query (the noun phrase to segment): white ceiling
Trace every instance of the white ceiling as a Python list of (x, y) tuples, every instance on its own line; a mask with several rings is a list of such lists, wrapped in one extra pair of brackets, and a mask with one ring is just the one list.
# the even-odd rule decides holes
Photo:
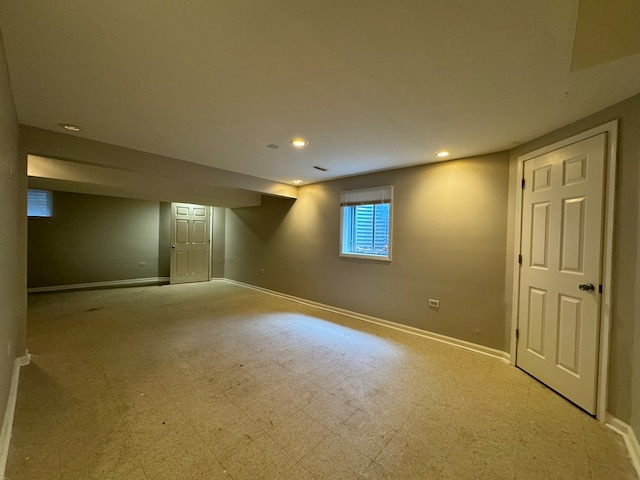
[[(508, 149), (640, 92), (640, 54), (570, 72), (578, 5), (577, 0), (229, 0), (156, 1), (1, 0), (0, 21), (20, 123), (61, 132), (57, 124), (67, 122), (83, 126), (82, 137), (282, 182), (297, 178), (307, 182), (434, 161), (434, 152), (445, 147), (456, 158)], [(311, 142), (305, 150), (293, 150), (288, 142), (299, 135)], [(329, 168), (325, 174), (312, 168), (313, 164)], [(276, 150), (265, 147), (271, 143), (280, 145)]]

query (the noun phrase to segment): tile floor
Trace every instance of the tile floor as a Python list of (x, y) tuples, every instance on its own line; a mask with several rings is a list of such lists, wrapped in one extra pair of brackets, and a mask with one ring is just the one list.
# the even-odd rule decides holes
[(621, 438), (522, 372), (497, 360), (402, 332), (309, 307), (229, 283), (217, 281), (199, 284), (31, 295), (29, 302), (28, 343), (33, 362), (22, 369), (14, 430), (7, 472), (8, 480), (87, 479), (158, 480), (169, 479), (210, 480), (279, 479), (283, 480), (340, 479), (637, 479)]

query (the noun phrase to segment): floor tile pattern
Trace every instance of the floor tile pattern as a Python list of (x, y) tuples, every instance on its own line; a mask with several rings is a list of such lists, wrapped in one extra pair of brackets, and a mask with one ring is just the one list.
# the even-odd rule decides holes
[(524, 373), (498, 360), (392, 329), (306, 306), (261, 292), (220, 281), (197, 284), (41, 294), (29, 296), (28, 344), (33, 362), (22, 369), (7, 476), (11, 480), (176, 480), (224, 480), (489, 479), (637, 479), (620, 437)]

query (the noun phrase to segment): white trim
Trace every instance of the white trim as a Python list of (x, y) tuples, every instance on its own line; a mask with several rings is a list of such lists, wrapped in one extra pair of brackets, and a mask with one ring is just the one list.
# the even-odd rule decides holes
[[(377, 187), (365, 189), (345, 191), (341, 192), (340, 204), (340, 225), (339, 248), (339, 256), (345, 258), (350, 258), (388, 262), (392, 262), (393, 236), (394, 210), (394, 202), (393, 198), (394, 194), (394, 185), (388, 185), (390, 186)], [(389, 189), (390, 199), (389, 203), (390, 207), (389, 216), (389, 229), (388, 248), (387, 255), (373, 255), (344, 252), (344, 207), (342, 204), (344, 199), (344, 195), (349, 193), (380, 190)], [(384, 198), (384, 193), (381, 197)]]
[[(211, 280), (212, 270), (212, 257), (213, 253), (212, 246), (213, 222), (213, 207), (206, 205), (182, 202), (170, 202), (171, 214), (170, 239), (170, 269), (169, 284), (173, 285), (187, 283), (194, 283)], [(206, 278), (201, 280), (197, 280), (182, 278), (177, 278), (176, 267), (176, 251), (181, 248), (176, 249), (176, 207), (180, 206), (188, 207), (190, 212), (191, 207), (200, 207), (206, 210), (205, 216), (208, 222), (207, 235), (208, 248), (206, 250), (208, 254), (207, 263), (207, 271)], [(185, 216), (191, 220), (195, 216), (190, 213)], [(192, 273), (187, 273), (187, 275), (195, 275)]]
[[(213, 255), (213, 220), (214, 208), (209, 205), (209, 230), (208, 234), (209, 248), (208, 274), (208, 280), (211, 281), (213, 273), (212, 269)], [(171, 257), (170, 260), (171, 262)]]
[(30, 356), (28, 352), (23, 356), (15, 359), (9, 392), (4, 416), (2, 426), (0, 433), (0, 478), (4, 478), (7, 462), (10, 444), (18, 390), (20, 367), (30, 364)]
[(347, 316), (355, 319), (364, 321), (436, 341), (473, 352), (499, 359), (505, 363), (509, 363), (509, 354), (505, 352), (485, 346), (450, 337), (432, 332), (367, 315), (305, 299), (237, 281), (229, 279), (224, 279), (226, 282), (259, 291), (295, 302), (323, 310)]
[(513, 275), (512, 307), (511, 314), (511, 325), (510, 358), (511, 364), (515, 367), (517, 360), (517, 338), (516, 331), (518, 327), (519, 301), (520, 269), (520, 265), (518, 258), (521, 253), (522, 207), (522, 198), (523, 194), (521, 186), (522, 179), (524, 178), (524, 162), (519, 158), (517, 163), (516, 184), (517, 191), (516, 196), (516, 213), (515, 230), (516, 236), (514, 246)]
[(351, 258), (369, 260), (391, 262), (391, 257), (389, 256), (366, 255), (362, 254), (356, 254), (344, 253), (340, 252), (339, 256), (342, 257), (347, 258)]
[(619, 419), (609, 414), (606, 414), (606, 426), (622, 436), (629, 453), (630, 458), (639, 478), (640, 478), (640, 444), (631, 426), (628, 425)]
[(613, 262), (613, 245), (615, 201), (616, 156), (618, 139), (618, 120), (616, 119), (560, 141), (525, 154), (518, 157), (517, 174), (515, 250), (512, 303), (510, 355), (512, 364), (516, 365), (517, 355), (516, 330), (518, 325), (520, 273), (520, 267), (517, 261), (517, 257), (520, 253), (521, 237), (522, 197), (523, 193), (520, 186), (523, 176), (524, 162), (528, 160), (603, 133), (607, 133), (607, 146), (604, 221), (603, 226), (602, 279), (603, 291), (601, 299), (601, 311), (599, 357), (596, 406), (596, 418), (602, 422), (606, 420), (607, 403), (609, 354), (610, 348), (611, 314), (611, 295), (613, 284), (612, 268)]
[(27, 293), (49, 292), (69, 290), (75, 290), (97, 288), (103, 287), (118, 288), (116, 287), (151, 285), (161, 284), (169, 282), (169, 277), (150, 277), (146, 278), (142, 278), (121, 280), (97, 282), (63, 285), (39, 287), (28, 288)]
[(602, 275), (603, 287), (601, 302), (600, 342), (599, 351), (599, 367), (596, 406), (596, 416), (602, 423), (606, 420), (608, 397), (609, 364), (610, 356), (610, 341), (612, 310), (611, 301), (612, 297), (613, 277), (612, 267), (613, 263), (616, 176), (617, 168), (618, 131), (618, 119), (599, 127), (608, 133), (608, 156), (607, 161), (605, 202), (604, 235)]
[[(522, 155), (518, 157), (518, 160), (526, 161), (579, 142), (603, 133), (613, 133), (617, 135), (618, 120), (616, 119), (572, 136), (554, 143)], [(607, 150), (611, 153), (615, 153), (616, 148)]]

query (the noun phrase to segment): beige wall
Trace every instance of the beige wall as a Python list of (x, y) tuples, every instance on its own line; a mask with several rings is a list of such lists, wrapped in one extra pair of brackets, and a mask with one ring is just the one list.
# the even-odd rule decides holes
[(18, 126), (12, 97), (3, 45), (0, 36), (0, 260), (0, 415), (4, 416), (15, 357), (25, 355), (26, 295), (26, 250), (25, 246), (26, 232), (25, 207), (26, 163), (22, 161), (18, 151)]
[[(63, 192), (53, 192), (53, 216), (49, 218), (29, 218), (28, 253), (28, 287), (38, 287), (155, 277), (169, 277), (170, 236), (170, 209), (168, 204), (159, 202)], [(146, 262), (146, 266), (139, 266), (139, 262)]]
[(514, 255), (514, 208), (516, 192), (518, 185), (515, 172), (518, 156), (566, 138), (612, 120), (619, 119), (619, 141), (617, 153), (618, 162), (616, 196), (616, 212), (613, 267), (614, 277), (612, 304), (613, 309), (610, 366), (609, 400), (608, 411), (633, 426), (636, 433), (640, 432), (640, 344), (640, 307), (638, 291), (640, 287), (640, 253), (639, 240), (640, 216), (638, 188), (639, 184), (640, 142), (640, 94), (627, 100), (526, 144), (512, 151), (511, 156), (509, 204), (510, 204), (507, 258), (507, 280), (506, 299), (511, 300), (512, 270)]
[[(484, 156), (352, 177), (301, 187), (296, 202), (264, 196), (262, 206), (227, 210), (225, 276), (232, 279), (473, 342), (502, 350), (506, 348), (504, 333), (504, 279), (507, 214), (508, 153), (498, 153)], [(338, 255), (340, 210), (339, 203), (340, 191), (394, 184), (393, 262), (344, 258)], [(429, 309), (427, 301), (430, 297), (441, 301), (440, 311)]]

